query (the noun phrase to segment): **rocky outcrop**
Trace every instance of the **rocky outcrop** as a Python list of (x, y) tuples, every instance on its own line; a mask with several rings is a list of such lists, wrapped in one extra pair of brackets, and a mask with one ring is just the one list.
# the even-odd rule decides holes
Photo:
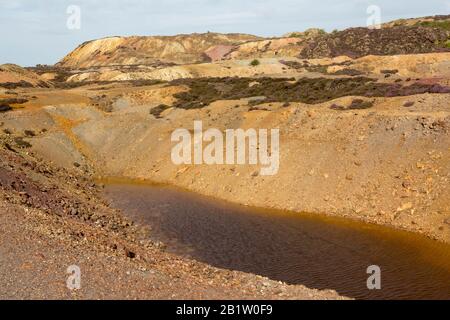
[(298, 37), (288, 37), (286, 38), (281, 38), (269, 39), (258, 41), (254, 41), (243, 44), (228, 54), (226, 58), (231, 59), (239, 59), (262, 58), (287, 57), (294, 57), (298, 55), (301, 51), (303, 47), (302, 44), (303, 39)]
[(219, 45), (217, 46), (211, 47), (211, 48), (206, 51), (205, 50), (205, 55), (213, 62), (218, 61), (223, 59), (232, 51), (236, 48), (235, 46), (227, 45)]

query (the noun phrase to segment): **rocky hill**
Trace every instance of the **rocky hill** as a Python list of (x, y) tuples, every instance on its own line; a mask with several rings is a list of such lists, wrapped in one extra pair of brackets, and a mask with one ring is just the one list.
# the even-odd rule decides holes
[(355, 58), (371, 55), (383, 55), (412, 54), (450, 51), (450, 31), (436, 27), (414, 26), (409, 27), (405, 26), (397, 26), (390, 28), (375, 29), (373, 30), (366, 28), (353, 28), (342, 31), (320, 36), (312, 41), (305, 47), (301, 53), (301, 58), (316, 58), (335, 57), (344, 55)]
[(14, 64), (4, 64), (0, 66), (0, 87), (7, 89), (12, 89), (20, 87), (49, 87), (50, 83), (46, 81), (38, 75), (33, 72)]
[(434, 17), (429, 17), (409, 19), (402, 19), (383, 24), (381, 29), (355, 28), (351, 28), (341, 31), (337, 31), (327, 34), (321, 34), (309, 40), (300, 54), (300, 58), (316, 58), (335, 57), (345, 55), (353, 58), (357, 58), (369, 55), (389, 55), (426, 53), (450, 51), (450, 16), (436, 16)]
[(151, 36), (111, 37), (85, 42), (65, 57), (56, 65), (61, 68), (82, 69), (101, 67), (134, 66), (145, 65), (157, 68), (169, 64), (191, 64), (224, 60), (252, 59), (286, 57), (317, 58), (334, 57), (344, 55), (354, 58), (362, 57), (368, 55), (385, 55), (408, 54), (450, 51), (450, 16), (439, 16), (396, 20), (383, 24), (381, 29), (373, 30), (366, 28), (352, 28), (328, 33), (320, 29), (309, 29), (303, 32), (294, 32), (288, 33), (278, 38), (262, 38), (257, 36), (245, 34), (225, 34), (215, 33), (191, 34), (171, 36)]
[(382, 24), (382, 28), (386, 28), (398, 26), (411, 26), (424, 25), (426, 26), (433, 25), (442, 27), (449, 26), (450, 15), (437, 15), (433, 16), (430, 16), (414, 18), (403, 19), (399, 19)]
[(62, 67), (77, 68), (86, 68), (98, 66), (125, 65), (154, 64), (160, 62), (180, 64), (204, 62), (211, 61), (211, 57), (207, 53), (216, 46), (228, 46), (232, 48), (237, 45), (249, 41), (259, 40), (257, 36), (242, 34), (228, 34), (207, 33), (203, 34), (197, 34), (168, 36), (140, 37), (136, 36), (132, 37), (112, 37), (86, 42), (81, 45), (59, 62), (58, 65)]

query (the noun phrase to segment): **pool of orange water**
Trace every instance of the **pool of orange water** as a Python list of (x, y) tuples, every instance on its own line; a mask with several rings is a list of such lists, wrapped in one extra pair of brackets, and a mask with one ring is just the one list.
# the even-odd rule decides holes
[[(301, 284), (311, 288), (336, 290), (339, 294), (360, 299), (450, 299), (450, 245), (437, 242), (417, 234), (340, 218), (246, 207), (225, 202), (176, 189), (172, 187), (126, 183), (108, 183), (105, 189), (105, 195), (115, 207), (122, 209), (126, 215), (137, 222), (151, 227), (153, 239), (166, 243), (169, 250), (218, 267), (252, 273), (291, 284)], [(371, 290), (367, 289), (367, 268), (373, 264), (381, 268), (381, 290)]]

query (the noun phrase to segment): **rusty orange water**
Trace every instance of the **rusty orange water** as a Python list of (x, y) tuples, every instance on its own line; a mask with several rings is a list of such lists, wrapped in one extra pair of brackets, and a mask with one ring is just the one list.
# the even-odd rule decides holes
[[(293, 284), (302, 284), (311, 288), (336, 290), (339, 294), (362, 299), (450, 299), (450, 246), (407, 232), (341, 219), (279, 211), (249, 208), (207, 198), (165, 186), (157, 186), (118, 183), (107, 185), (105, 193), (112, 203), (135, 221), (152, 226), (152, 238), (165, 242), (170, 250), (196, 259), (218, 267), (252, 273)], [(367, 268), (371, 265), (381, 266), (381, 290), (367, 290)]]

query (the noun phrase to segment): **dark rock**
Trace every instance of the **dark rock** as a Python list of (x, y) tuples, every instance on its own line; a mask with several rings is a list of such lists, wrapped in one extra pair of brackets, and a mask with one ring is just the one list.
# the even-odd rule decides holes
[(10, 105), (3, 104), (1, 105), (0, 106), (0, 112), (4, 112), (12, 110), (12, 107), (8, 106)]
[(125, 253), (128, 258), (133, 259), (136, 257), (136, 254), (133, 252), (127, 249), (125, 249)]

